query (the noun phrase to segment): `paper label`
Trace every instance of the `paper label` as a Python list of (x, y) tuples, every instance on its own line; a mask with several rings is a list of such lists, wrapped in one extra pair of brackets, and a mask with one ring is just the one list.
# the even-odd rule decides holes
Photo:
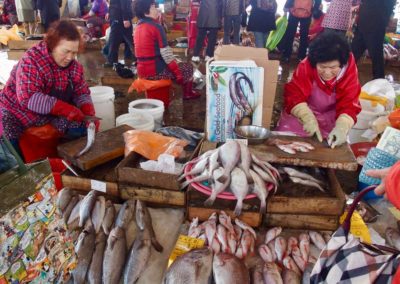
[(168, 267), (172, 264), (177, 257), (184, 254), (192, 249), (201, 248), (204, 246), (205, 241), (201, 239), (191, 237), (184, 235), (179, 235), (178, 239), (172, 252), (169, 258)]
[[(367, 226), (360, 215), (357, 211), (354, 211), (352, 216), (351, 219), (350, 233), (354, 236), (360, 238), (362, 242), (369, 244), (371, 244), (371, 237)], [(348, 212), (344, 212), (342, 216), (340, 218), (340, 224), (342, 224), (346, 217)]]
[(92, 190), (96, 190), (101, 192), (106, 193), (106, 184), (107, 183), (96, 180), (91, 180), (91, 188)]

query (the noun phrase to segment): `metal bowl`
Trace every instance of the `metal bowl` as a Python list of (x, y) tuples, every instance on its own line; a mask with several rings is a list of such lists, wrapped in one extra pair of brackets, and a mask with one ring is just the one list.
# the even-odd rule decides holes
[(271, 131), (265, 128), (259, 126), (253, 125), (248, 125), (244, 126), (237, 126), (234, 130), (234, 132), (237, 138), (242, 139), (247, 139), (249, 144), (260, 144), (267, 140), (270, 136), (271, 135)]

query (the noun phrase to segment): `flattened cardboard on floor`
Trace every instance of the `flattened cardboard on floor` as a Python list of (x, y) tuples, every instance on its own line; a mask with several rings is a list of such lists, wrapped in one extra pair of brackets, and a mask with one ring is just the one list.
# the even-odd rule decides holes
[(254, 60), (258, 66), (264, 68), (264, 87), (263, 94), (264, 92), (263, 103), (263, 110), (262, 127), (270, 128), (271, 121), (273, 112), (273, 108), (275, 96), (278, 75), (279, 61), (268, 60), (268, 52), (266, 49), (262, 48), (244, 47), (232, 45), (224, 45), (217, 48), (214, 55), (215, 60)]

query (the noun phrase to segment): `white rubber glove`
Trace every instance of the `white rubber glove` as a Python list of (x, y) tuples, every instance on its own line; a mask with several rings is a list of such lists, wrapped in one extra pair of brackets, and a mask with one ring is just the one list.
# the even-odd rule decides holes
[(317, 139), (321, 142), (323, 141), (322, 136), (319, 127), (318, 122), (314, 114), (308, 106), (307, 103), (303, 102), (298, 104), (291, 110), (291, 114), (298, 118), (301, 122), (303, 125), (303, 129), (311, 136), (316, 135)]
[(349, 131), (353, 126), (354, 125), (354, 121), (349, 115), (345, 114), (342, 114), (337, 118), (335, 127), (333, 128), (328, 137), (328, 143), (331, 147), (332, 149), (346, 142), (347, 138), (347, 135)]

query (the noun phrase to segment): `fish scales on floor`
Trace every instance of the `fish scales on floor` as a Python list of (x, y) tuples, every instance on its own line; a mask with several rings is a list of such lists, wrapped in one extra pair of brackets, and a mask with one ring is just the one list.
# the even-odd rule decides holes
[[(127, 200), (117, 212), (116, 205), (94, 191), (89, 192), (86, 196), (79, 195), (72, 190), (65, 188), (58, 193), (57, 206), (61, 212), (72, 236), (76, 235), (75, 251), (77, 255), (78, 265), (71, 273), (74, 283), (119, 283), (121, 279), (126, 283), (135, 283), (146, 268), (151, 254), (152, 245), (156, 251), (162, 252), (163, 248), (157, 241), (150, 214), (144, 202), (133, 200)], [(130, 249), (128, 246), (126, 233), (134, 223), (135, 219), (138, 232)]]
[(189, 162), (185, 166), (185, 172), (180, 176), (180, 180), (187, 178), (181, 185), (181, 189), (192, 183), (198, 183), (207, 181), (212, 190), (210, 197), (205, 202), (205, 206), (212, 206), (218, 195), (225, 191), (229, 191), (233, 193), (237, 200), (237, 204), (234, 211), (236, 216), (240, 216), (243, 205), (243, 201), (247, 195), (253, 193), (259, 198), (261, 203), (260, 208), (261, 213), (266, 212), (266, 200), (270, 193), (275, 193), (281, 179), (279, 171), (269, 163), (260, 159), (256, 155), (252, 154), (247, 146), (237, 141), (228, 141), (220, 147), (206, 152), (197, 158)]

